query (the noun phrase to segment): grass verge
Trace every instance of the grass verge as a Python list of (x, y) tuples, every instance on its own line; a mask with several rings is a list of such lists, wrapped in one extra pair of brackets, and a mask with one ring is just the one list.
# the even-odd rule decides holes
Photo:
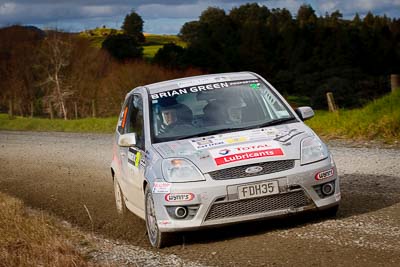
[(72, 132), (81, 132), (104, 133), (112, 133), (116, 126), (117, 121), (117, 117), (105, 118), (88, 118), (75, 120), (71, 120), (53, 119), (54, 120), (39, 118), (32, 118), (16, 117), (10, 120), (7, 114), (0, 114), (0, 130), (11, 130), (34, 131), (49, 131)]
[(337, 138), (346, 138), (372, 140), (373, 139), (381, 139), (387, 142), (392, 142), (396, 140), (400, 140), (400, 89), (399, 89), (379, 99), (373, 101), (364, 107), (359, 109), (349, 110), (340, 110), (335, 113), (331, 113), (323, 111), (316, 112), (316, 116), (306, 123), (319, 134), (328, 139)]
[(74, 244), (80, 242), (78, 237), (73, 235), (72, 233), (58, 224), (55, 219), (43, 213), (39, 214), (34, 214), (26, 209), (21, 201), (4, 194), (0, 192), (0, 266), (91, 266), (95, 265), (89, 262), (75, 247)]
[[(400, 89), (396, 91), (370, 103), (363, 108), (351, 110), (341, 110), (335, 113), (331, 113), (324, 111), (316, 111), (316, 116), (307, 122), (307, 124), (326, 139), (341, 138), (364, 139), (363, 140), (381, 139), (389, 143), (400, 139)], [(77, 132), (112, 133), (116, 127), (117, 117), (107, 118), (90, 118), (65, 121), (61, 119), (48, 120), (50, 119), (30, 118), (17, 117), (11, 121), (6, 114), (0, 114), (0, 130), (48, 131)]]

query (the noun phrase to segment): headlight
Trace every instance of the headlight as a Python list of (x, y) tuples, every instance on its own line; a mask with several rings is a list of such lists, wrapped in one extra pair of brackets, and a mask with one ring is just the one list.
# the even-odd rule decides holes
[(165, 159), (162, 163), (162, 169), (164, 177), (168, 182), (185, 182), (200, 181), (205, 180), (204, 176), (200, 172), (197, 167), (190, 162), (184, 159), (174, 158), (176, 159)]
[(328, 152), (325, 146), (318, 138), (314, 137), (308, 137), (304, 139), (303, 139), (301, 143), (301, 165), (307, 164), (318, 161), (324, 159), (328, 157)]

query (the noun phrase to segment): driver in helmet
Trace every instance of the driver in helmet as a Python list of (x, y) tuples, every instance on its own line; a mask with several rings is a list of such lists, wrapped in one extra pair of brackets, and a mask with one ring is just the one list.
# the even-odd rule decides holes
[(243, 99), (239, 97), (229, 101), (229, 104), (227, 104), (228, 108), (227, 109), (228, 117), (231, 122), (235, 124), (240, 124), (242, 121), (242, 111), (246, 106), (246, 104)]
[(162, 106), (160, 107), (161, 117), (162, 122), (159, 129), (159, 135), (171, 131), (175, 131), (180, 132), (184, 130), (188, 127), (193, 126), (191, 125), (193, 117), (192, 111), (186, 106), (178, 103)]

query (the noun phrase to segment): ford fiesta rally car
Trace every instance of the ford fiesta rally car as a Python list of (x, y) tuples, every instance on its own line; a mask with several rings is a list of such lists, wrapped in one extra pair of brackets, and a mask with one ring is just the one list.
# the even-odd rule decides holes
[(332, 157), (326, 146), (320, 139), (303, 121), (315, 115), (311, 107), (301, 107), (293, 110), (278, 92), (264, 79), (255, 73), (241, 72), (199, 76), (168, 81), (138, 87), (127, 94), (116, 129), (111, 170), (113, 178), (117, 211), (122, 214), (129, 210), (146, 221), (149, 240), (152, 246), (159, 247), (164, 245), (170, 233), (226, 224), (280, 216), (312, 209), (327, 210), (335, 215), (341, 197), (336, 167)]

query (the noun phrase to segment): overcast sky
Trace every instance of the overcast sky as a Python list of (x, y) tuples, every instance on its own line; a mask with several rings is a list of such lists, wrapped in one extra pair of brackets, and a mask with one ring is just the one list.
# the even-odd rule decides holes
[[(56, 28), (68, 31), (79, 31), (104, 26), (115, 28), (120, 28), (125, 16), (133, 9), (144, 19), (144, 32), (164, 34), (177, 34), (183, 24), (188, 21), (197, 20), (202, 11), (210, 6), (223, 8), (228, 12), (234, 7), (245, 3), (257, 1), (231, 0), (130, 0), (71, 0), (67, 1), (55, 0), (0, 0), (0, 27), (16, 24), (33, 25), (43, 28)], [(352, 19), (357, 11), (362, 17), (369, 11), (376, 15), (386, 15), (393, 18), (400, 18), (400, 0), (269, 0), (256, 2), (269, 8), (287, 8), (294, 16), (302, 3), (310, 4), (315, 10), (318, 16), (338, 10), (348, 19)]]

